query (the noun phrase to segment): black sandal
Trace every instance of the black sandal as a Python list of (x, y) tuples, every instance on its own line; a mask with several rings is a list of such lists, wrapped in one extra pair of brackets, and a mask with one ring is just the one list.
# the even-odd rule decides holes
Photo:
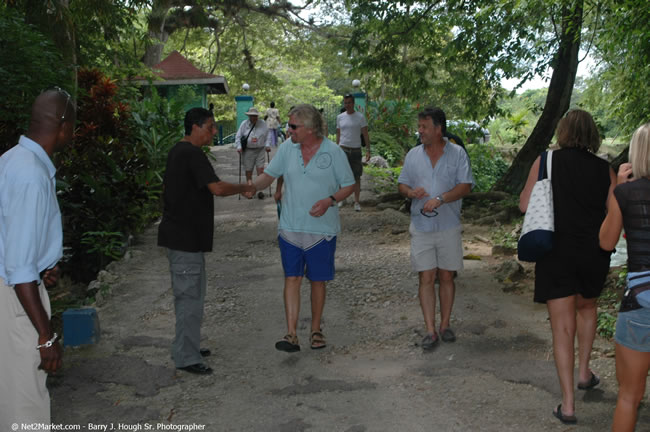
[(290, 334), (286, 334), (283, 339), (279, 341), (275, 344), (275, 348), (280, 351), (289, 352), (295, 352), (300, 351), (300, 347), (298, 339), (296, 335)]
[(575, 424), (577, 423), (577, 419), (575, 415), (571, 415), (571, 416), (563, 414), (561, 409), (563, 404), (559, 404), (556, 409), (556, 410), (553, 411), (553, 415), (557, 418), (564, 424)]

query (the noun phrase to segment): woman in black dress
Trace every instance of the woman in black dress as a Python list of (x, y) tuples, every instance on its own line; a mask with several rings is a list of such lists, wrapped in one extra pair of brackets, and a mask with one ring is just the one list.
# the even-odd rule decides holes
[[(549, 314), (553, 339), (553, 352), (562, 394), (562, 403), (554, 409), (553, 415), (564, 423), (576, 423), (574, 400), (574, 339), (578, 335), (578, 390), (589, 390), (601, 382), (588, 366), (597, 325), (597, 299), (601, 292), (609, 269), (610, 253), (600, 249), (598, 235), (600, 226), (605, 217), (608, 193), (616, 185), (616, 177), (608, 162), (595, 155), (601, 143), (596, 124), (590, 114), (582, 110), (572, 110), (560, 121), (556, 130), (557, 143), (560, 149), (553, 151), (551, 179), (553, 194), (555, 226), (553, 249), (543, 258), (536, 263), (534, 302), (546, 303)], [(526, 211), (533, 186), (537, 179), (540, 160), (539, 156), (531, 168), (527, 182), (520, 196), (520, 210)]]

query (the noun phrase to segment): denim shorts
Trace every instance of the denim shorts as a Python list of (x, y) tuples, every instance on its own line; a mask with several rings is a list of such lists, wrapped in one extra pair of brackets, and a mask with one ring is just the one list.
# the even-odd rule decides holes
[(621, 345), (639, 352), (650, 352), (650, 308), (641, 308), (635, 310), (619, 313), (616, 326), (615, 341)]

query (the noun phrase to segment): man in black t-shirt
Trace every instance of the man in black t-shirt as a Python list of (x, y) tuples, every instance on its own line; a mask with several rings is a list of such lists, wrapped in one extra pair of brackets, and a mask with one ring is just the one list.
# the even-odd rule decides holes
[(206, 283), (204, 252), (212, 251), (214, 208), (213, 196), (225, 196), (241, 193), (255, 193), (253, 185), (237, 185), (221, 181), (201, 148), (211, 144), (217, 130), (212, 113), (204, 108), (194, 108), (187, 111), (184, 121), (185, 137), (169, 151), (163, 183), (164, 187), (163, 193), (164, 209), (158, 232), (158, 245), (167, 248), (170, 265), (172, 287), (175, 299), (176, 326), (172, 354), (176, 368), (197, 374), (210, 374), (213, 370), (202, 362), (202, 357), (210, 355), (210, 350), (200, 348), (200, 330), (203, 314)]

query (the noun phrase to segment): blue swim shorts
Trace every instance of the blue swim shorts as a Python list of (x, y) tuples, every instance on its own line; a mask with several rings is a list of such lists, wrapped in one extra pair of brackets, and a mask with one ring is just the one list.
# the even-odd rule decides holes
[(336, 236), (328, 240), (324, 239), (306, 249), (303, 249), (288, 242), (278, 235), (280, 251), (285, 277), (301, 277), (306, 275), (310, 281), (329, 281), (334, 279), (335, 268), (334, 267), (334, 259), (336, 247)]
[(621, 345), (639, 352), (650, 352), (650, 308), (641, 308), (635, 310), (619, 313), (616, 326), (615, 341)]

